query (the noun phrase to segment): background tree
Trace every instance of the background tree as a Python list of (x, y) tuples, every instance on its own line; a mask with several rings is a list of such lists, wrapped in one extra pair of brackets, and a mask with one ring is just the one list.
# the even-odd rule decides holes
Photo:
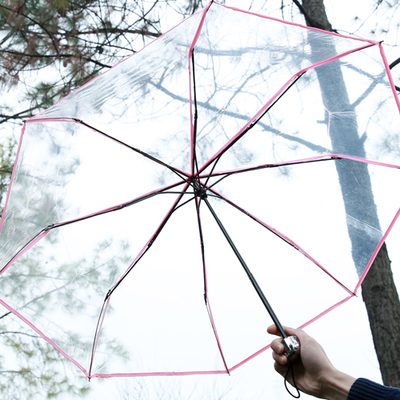
[[(392, 346), (398, 340), (400, 329), (400, 305), (399, 298), (391, 269), (391, 264), (385, 244), (378, 255), (370, 271), (362, 284), (362, 293), (368, 314), (375, 347), (380, 365), (383, 381), (387, 386), (400, 386), (400, 346)], [(320, 68), (317, 72), (324, 103), (328, 110), (334, 108), (340, 98), (342, 111), (351, 110), (352, 106), (347, 95), (346, 87), (340, 72), (340, 66), (332, 64), (327, 68)], [(307, 25), (329, 31), (334, 30), (326, 15), (323, 0), (305, 0), (301, 3), (294, 0), (305, 18)], [(341, 171), (338, 165), (338, 172), (341, 182), (343, 197), (345, 201), (346, 210), (349, 215), (356, 215), (365, 207), (372, 208), (374, 203), (372, 190), (368, 199), (364, 199), (366, 203), (361, 208), (359, 202), (353, 200), (357, 183), (353, 181), (355, 175)], [(340, 153), (341, 142), (340, 135), (341, 130), (340, 121), (332, 120), (331, 125), (331, 139), (334, 151)], [(352, 135), (357, 147), (356, 152), (362, 157), (364, 153), (362, 140), (358, 138), (357, 124), (356, 120), (352, 125), (354, 128), (352, 132), (346, 129), (346, 136)], [(364, 177), (363, 187), (370, 187), (369, 175), (365, 164), (356, 168), (363, 169), (359, 174)], [(358, 239), (356, 232), (352, 232), (349, 226), (349, 232), (354, 248), (356, 248)], [(329, 89), (329, 76), (335, 76), (336, 92)], [(354, 253), (353, 257), (357, 257)]]
[[(160, 22), (170, 2), (154, 2), (119, 0), (54, 0), (50, 1), (40, 0), (7, 0), (0, 4), (0, 83), (3, 89), (18, 88), (22, 90), (24, 100), (17, 112), (4, 103), (0, 105), (0, 124), (9, 121), (20, 121), (45, 108), (113, 65), (142, 47), (149, 39), (153, 39), (161, 35)], [(198, 1), (189, 1), (180, 7), (171, 1), (171, 5), (181, 17), (189, 15), (202, 4)], [(52, 74), (40, 74), (45, 69)]]

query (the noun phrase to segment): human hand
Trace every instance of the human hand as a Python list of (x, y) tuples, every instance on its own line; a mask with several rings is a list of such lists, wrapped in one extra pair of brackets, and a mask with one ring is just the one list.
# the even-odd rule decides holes
[[(304, 331), (290, 328), (285, 328), (286, 333), (297, 337), (300, 343), (300, 348), (299, 352), (295, 354), (291, 360), (297, 388), (305, 393), (319, 398), (323, 398), (331, 400), (346, 400), (350, 389), (356, 379), (335, 369), (329, 360), (325, 352), (318, 342), (308, 335)], [(275, 362), (275, 370), (283, 376), (285, 376), (288, 369), (288, 359), (284, 354), (286, 350), (284, 346), (281, 342), (282, 338), (274, 340), (271, 345)], [(268, 333), (280, 336), (279, 332), (275, 325), (268, 327)], [(287, 379), (289, 383), (293, 384), (292, 374), (288, 374)]]

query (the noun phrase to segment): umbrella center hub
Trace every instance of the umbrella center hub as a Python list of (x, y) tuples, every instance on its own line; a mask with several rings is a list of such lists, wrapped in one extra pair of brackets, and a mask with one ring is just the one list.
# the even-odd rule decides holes
[(207, 197), (207, 188), (202, 184), (196, 180), (194, 180), (193, 183), (194, 192), (196, 197), (198, 197), (202, 199), (206, 199)]

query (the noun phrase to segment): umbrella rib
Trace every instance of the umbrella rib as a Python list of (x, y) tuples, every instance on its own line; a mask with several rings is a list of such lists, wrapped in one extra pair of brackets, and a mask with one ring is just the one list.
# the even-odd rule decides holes
[(38, 241), (44, 236), (46, 235), (51, 228), (47, 227), (42, 229), (37, 233), (22, 246), (10, 259), (4, 266), (0, 271), (0, 276), (7, 269), (8, 269), (11, 264), (12, 264), (14, 260), (20, 256)]
[(150, 248), (161, 232), (172, 215), (179, 207), (178, 205), (185, 193), (187, 188), (190, 186), (188, 182), (185, 187), (179, 195), (159, 226), (155, 232), (139, 253), (135, 259), (129, 267), (124, 273), (118, 281), (108, 292), (106, 296), (106, 299), (111, 296), (111, 295), (115, 290), (121, 283), (144, 255)]
[(399, 166), (394, 164), (389, 164), (375, 161), (359, 157), (340, 154), (327, 154), (303, 159), (271, 164), (262, 164), (257, 166), (240, 168), (235, 170), (211, 172), (208, 174), (199, 175), (199, 178), (202, 179), (207, 178), (207, 182), (212, 177), (222, 176), (221, 178), (208, 187), (210, 188), (213, 187), (222, 180), (234, 174), (237, 174), (245, 172), (254, 171), (269, 168), (277, 168), (285, 166), (298, 165), (319, 162), (341, 160), (343, 159), (350, 160), (366, 164), (378, 165), (390, 168), (394, 168), (399, 169)]
[(187, 175), (186, 173), (175, 168), (162, 161), (151, 155), (141, 150), (129, 145), (126, 143), (113, 137), (98, 129), (93, 127), (83, 121), (83, 120), (73, 119), (77, 122), (89, 128), (118, 143), (130, 149), (135, 152), (140, 154), (149, 159), (167, 168), (184, 180)]
[[(151, 155), (124, 142), (96, 128), (92, 126), (80, 119), (76, 118), (53, 118), (50, 120), (55, 120), (59, 119), (62, 120), (67, 121), (68, 119), (84, 126), (104, 136), (113, 141), (118, 143), (131, 150), (163, 166), (170, 170), (177, 175), (184, 181), (189, 175), (183, 171), (173, 167), (170, 165)], [(40, 122), (49, 120), (45, 118), (41, 118), (30, 121), (26, 122)]]
[(351, 295), (355, 296), (355, 293), (349, 289), (329, 272), (320, 264), (299, 246), (294, 242), (290, 239), (278, 231), (269, 226), (265, 223), (260, 220), (250, 213), (237, 205), (214, 190), (209, 187), (208, 190), (215, 194), (218, 198), (223, 200), (252, 219), (259, 224), (269, 231), (277, 236), (291, 246), (302, 253), (306, 257), (316, 265), (338, 284), (347, 292)]
[(198, 165), (196, 147), (197, 136), (198, 120), (197, 94), (196, 89), (195, 65), (194, 58), (194, 49), (191, 54), (192, 66), (192, 70), (193, 92), (193, 97), (194, 111), (193, 126), (192, 149), (191, 148), (192, 154), (192, 173), (196, 172), (197, 174), (198, 172)]
[[(48, 226), (45, 230), (48, 230), (68, 225), (73, 223), (82, 221), (97, 216), (124, 209), (124, 208), (129, 207), (136, 204), (140, 202), (161, 194), (171, 194), (166, 190), (180, 185), (185, 182), (177, 182), (169, 186), (163, 188), (157, 191), (151, 192), (137, 198), (113, 207), (96, 212), (76, 219), (54, 224)], [(176, 192), (180, 194), (184, 194), (184, 190), (183, 192)]]
[(40, 239), (42, 235), (46, 235), (51, 230), (65, 226), (101, 215), (120, 210), (138, 203), (145, 200), (149, 199), (157, 195), (164, 194), (186, 194), (185, 189), (181, 192), (167, 192), (167, 190), (175, 187), (180, 185), (185, 182), (178, 182), (163, 188), (157, 191), (148, 193), (143, 196), (137, 198), (128, 202), (109, 208), (75, 219), (62, 222), (58, 223), (51, 224), (45, 227), (38, 232), (16, 252), (4, 266), (0, 271), (0, 275), (9, 267), (14, 260), (25, 252), (33, 244)]
[(209, 202), (206, 197), (203, 200), (209, 209), (214, 218), (222, 232), (239, 261), (246, 273), (263, 304), (268, 312), (283, 338), (287, 337), (286, 333), (278, 318), (272, 308), (265, 296), (263, 292), (244, 260), (231, 238)]
[(89, 381), (91, 377), (91, 373), (93, 365), (95, 353), (97, 346), (98, 341), (101, 328), (103, 323), (110, 299), (109, 298), (105, 298), (97, 321), (94, 338), (93, 338), (91, 354), (90, 361), (89, 372), (88, 370), (89, 379)]
[(92, 344), (91, 361), (89, 372), (90, 374), (94, 358), (95, 352), (100, 334), (100, 332), (108, 307), (110, 300), (111, 295), (124, 280), (147, 252), (150, 248), (162, 230), (165, 226), (169, 219), (176, 210), (178, 204), (185, 193), (186, 190), (189, 186), (188, 182), (184, 189), (180, 194), (167, 214), (155, 232), (139, 253), (131, 264), (128, 268), (119, 279), (116, 283), (107, 293), (103, 302), (103, 305), (100, 311)]
[[(219, 157), (214, 160), (215, 161), (213, 166), (209, 174), (207, 175), (205, 184), (203, 185), (207, 186), (209, 181), (212, 176), (214, 176), (213, 174), (216, 167), (220, 159), (220, 157)], [(198, 176), (201, 177), (203, 176)]]
[[(258, 125), (262, 127), (264, 130), (272, 133), (294, 142), (299, 143), (305, 146), (314, 151), (319, 152), (325, 152), (330, 150), (324, 147), (320, 146), (308, 141), (292, 135), (284, 133), (264, 123), (259, 121)], [(189, 100), (170, 91), (161, 85), (161, 83), (155, 83), (150, 81), (149, 83), (169, 96), (173, 99), (181, 101), (183, 103), (188, 103)], [(225, 110), (224, 113), (227, 117), (228, 116), (246, 121), (249, 119), (244, 115), (233, 111)], [(198, 105), (210, 111), (219, 112), (220, 110), (216, 107), (209, 104), (203, 101), (197, 101)], [(202, 172), (204, 169), (202, 167)]]
[(211, 172), (210, 174), (204, 175), (200, 175), (200, 178), (207, 178), (206, 186), (210, 177), (222, 176), (222, 177), (208, 187), (211, 188), (220, 183), (224, 179), (232, 175), (241, 173), (246, 172), (259, 170), (269, 168), (277, 168), (287, 166), (297, 165), (318, 162), (337, 160), (340, 160), (346, 157), (336, 155), (324, 155), (301, 160), (297, 160), (279, 163), (271, 164), (264, 164), (252, 167), (247, 167), (240, 169), (228, 171), (220, 171), (215, 173)]
[(202, 260), (203, 269), (204, 289), (204, 298), (209, 317), (217, 344), (223, 363), (228, 374), (230, 369), (228, 368), (217, 331), (210, 304), (208, 296), (207, 278), (205, 258), (204, 238), (200, 215), (200, 204), (202, 199), (196, 196), (196, 202), (195, 200), (197, 218), (198, 224), (200, 244)]
[(175, 211), (182, 207), (188, 203), (192, 201), (196, 198), (192, 192), (188, 192), (185, 194), (191, 194), (192, 196), (192, 197), (181, 204), (175, 208)]
[(295, 77), (285, 88), (276, 94), (276, 98), (272, 100), (270, 104), (266, 107), (264, 111), (261, 112), (259, 116), (249, 123), (247, 127), (242, 130), (227, 143), (227, 145), (222, 148), (212, 157), (210, 159), (207, 163), (205, 163), (199, 172), (201, 173), (208, 165), (218, 157), (225, 153), (237, 142), (250, 130), (260, 122), (260, 121), (271, 109), (297, 82), (305, 73), (307, 71), (303, 71), (303, 72), (295, 76)]

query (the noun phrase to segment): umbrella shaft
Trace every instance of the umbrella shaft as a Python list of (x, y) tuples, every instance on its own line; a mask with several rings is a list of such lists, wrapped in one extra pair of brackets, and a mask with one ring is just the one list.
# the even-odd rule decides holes
[(250, 270), (236, 247), (222, 223), (216, 214), (210, 203), (208, 202), (207, 198), (203, 198), (204, 203), (205, 202), (217, 223), (231, 247), (245, 271), (252, 284), (264, 305), (276, 326), (280, 333), (283, 338), (288, 337), (284, 329), (264, 294)]

